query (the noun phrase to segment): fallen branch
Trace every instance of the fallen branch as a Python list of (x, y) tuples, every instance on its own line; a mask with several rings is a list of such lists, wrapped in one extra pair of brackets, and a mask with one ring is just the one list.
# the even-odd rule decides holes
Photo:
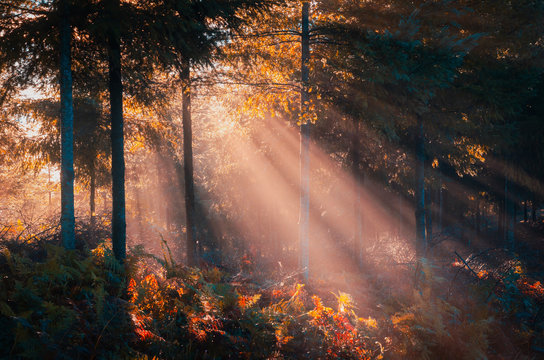
[(479, 278), (478, 275), (468, 264), (457, 252), (458, 251), (454, 251), (455, 254), (464, 264), (477, 278)]

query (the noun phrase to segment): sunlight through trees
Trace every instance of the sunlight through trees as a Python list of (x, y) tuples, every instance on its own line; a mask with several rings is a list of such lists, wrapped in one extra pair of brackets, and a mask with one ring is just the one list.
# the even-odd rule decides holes
[(500, 1), (200, 0), (0, 0), (0, 358), (261, 359), (460, 359), (539, 358), (544, 352), (543, 279), (544, 122), (544, 3), (540, 0)]

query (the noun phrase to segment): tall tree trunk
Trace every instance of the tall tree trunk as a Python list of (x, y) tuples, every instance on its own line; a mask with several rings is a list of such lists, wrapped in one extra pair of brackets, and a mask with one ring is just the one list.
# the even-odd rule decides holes
[(353, 132), (351, 140), (350, 154), (350, 158), (352, 169), (352, 176), (354, 177), (355, 191), (355, 198), (353, 204), (354, 208), (353, 208), (355, 220), (353, 248), (354, 253), (357, 257), (357, 260), (360, 268), (362, 268), (364, 262), (363, 255), (364, 257), (363, 251), (364, 247), (363, 240), (363, 216), (361, 210), (362, 187), (364, 186), (364, 174), (362, 174), (361, 165), (361, 155), (360, 132), (360, 123), (355, 121), (353, 128)]
[(416, 150), (415, 148), (416, 155), (415, 178), (415, 212), (416, 234), (416, 253), (418, 258), (424, 257), (425, 255), (427, 244), (426, 245), (425, 222), (425, 172), (424, 168), (425, 152), (423, 125), (423, 120), (421, 116), (418, 116), (417, 132), (416, 139)]
[(487, 234), (488, 226), (487, 211), (487, 207), (485, 201), (481, 209), (481, 222), (483, 222), (483, 230), (486, 236)]
[(498, 202), (498, 209), (497, 218), (498, 222), (497, 235), (499, 241), (504, 242), (505, 231), (504, 220), (505, 218), (504, 214), (505, 204), (505, 200), (503, 196)]
[[(367, 229), (368, 223), (362, 211), (362, 190), (366, 188), (366, 183), (367, 177), (366, 172), (363, 171), (358, 177), (358, 181), (357, 192), (356, 196), (357, 208), (355, 215), (357, 224), (356, 227), (356, 237), (358, 248), (358, 258), (359, 268), (363, 268), (365, 261), (365, 238), (364, 233)], [(361, 155), (359, 152), (359, 159)]]
[(526, 199), (524, 202), (524, 210), (523, 208), (524, 214), (524, 223), (527, 223), (528, 221), (528, 203), (527, 205), (528, 201)]
[(72, 86), (71, 57), (71, 36), (72, 32), (70, 22), (70, 11), (68, 1), (65, 0), (60, 3), (61, 8), (60, 31), (60, 86), (61, 108), (61, 236), (63, 246), (68, 249), (75, 249), (75, 225), (74, 202), (74, 168), (73, 164), (74, 160), (73, 143), (73, 109)]
[(478, 198), (476, 198), (476, 204), (475, 214), (476, 218), (475, 220), (476, 234), (479, 235), (480, 235), (481, 229), (481, 223), (480, 204), (480, 199)]
[(403, 196), (399, 189), (398, 200), (398, 238), (403, 238), (403, 224), (404, 220), (403, 207)]
[(309, 2), (304, 1), (302, 5), (302, 31), (301, 42), (302, 46), (301, 67), (302, 81), (301, 92), (301, 116), (300, 139), (300, 203), (299, 226), (300, 256), (300, 267), (302, 268), (304, 279), (308, 281), (309, 275), (309, 224), (310, 216), (309, 211), (310, 205), (309, 193), (310, 179), (310, 124), (307, 118), (307, 114), (309, 106), (309, 96), (308, 92), (309, 80), (309, 70), (308, 65), (310, 57), (309, 40)]
[(121, 66), (120, 27), (120, 0), (108, 0), (107, 10), (111, 17), (108, 39), (109, 83), (110, 101), (111, 125), (112, 165), (112, 242), (114, 255), (117, 260), (122, 261), (126, 258), (126, 228), (125, 205), (125, 173), (124, 150), (123, 113), (123, 94)]
[(192, 136), (191, 103), (191, 97), (190, 62), (186, 60), (181, 71), (182, 85), (182, 111), (183, 133), (184, 178), (185, 186), (186, 229), (187, 266), (195, 266), (197, 262), (197, 257), (196, 248), (197, 250), (195, 207), (195, 199), (193, 169)]
[(48, 166), (48, 202), (49, 208), (50, 208), (52, 204), (52, 200), (51, 183), (51, 168), (49, 160), (48, 161), (49, 165)]
[(90, 174), (90, 223), (91, 229), (94, 229), (95, 223), (95, 207), (96, 199), (95, 201), (96, 195), (96, 175), (95, 173), (94, 160), (93, 163)]
[(443, 192), (443, 176), (441, 172), (439, 174), (439, 192), (438, 196), (439, 200), (439, 207), (438, 212), (439, 210), (438, 221), (438, 229), (439, 233), (442, 233), (443, 229), (443, 212), (444, 204), (443, 206), (444, 201)]

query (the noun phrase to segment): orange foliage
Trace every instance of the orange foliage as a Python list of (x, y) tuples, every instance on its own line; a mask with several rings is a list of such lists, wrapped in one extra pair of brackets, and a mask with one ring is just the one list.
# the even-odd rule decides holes
[(224, 335), (225, 333), (224, 331), (220, 330), (222, 326), (220, 320), (209, 314), (204, 312), (189, 318), (189, 329), (190, 333), (194, 335), (197, 339), (201, 341), (205, 340), (209, 333), (215, 332)]
[(344, 352), (348, 352), (355, 355), (361, 359), (368, 359), (372, 358), (372, 351), (368, 350), (365, 343), (360, 339), (357, 329), (350, 320), (347, 314), (344, 313), (347, 300), (342, 295), (338, 297), (339, 303), (339, 311), (335, 312), (332, 308), (324, 306), (320, 298), (314, 295), (312, 298), (315, 308), (307, 313), (312, 317), (311, 323), (320, 329), (324, 334), (328, 341), (327, 348), (328, 357), (332, 359), (341, 359)]
[(518, 280), (518, 285), (523, 293), (529, 296), (536, 297), (543, 297), (544, 295), (544, 287), (539, 280), (533, 283), (531, 283), (529, 279), (525, 278), (523, 278)]

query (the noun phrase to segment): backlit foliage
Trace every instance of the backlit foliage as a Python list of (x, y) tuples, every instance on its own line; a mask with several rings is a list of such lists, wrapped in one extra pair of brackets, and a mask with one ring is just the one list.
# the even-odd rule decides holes
[(525, 343), (532, 341), (535, 329), (529, 320), (535, 318), (544, 293), (541, 283), (528, 277), (519, 261), (512, 260), (497, 282), (497, 272), (481, 270), (473, 277), (478, 284), (463, 297), (448, 299), (438, 294), (444, 280), (432, 274), (432, 266), (425, 265), (419, 292), (393, 300), (387, 293), (377, 294), (381, 311), (361, 315), (351, 295), (343, 292), (313, 295), (293, 278), (264, 287), (250, 277), (243, 278), (213, 266), (199, 270), (175, 264), (167, 249), (162, 259), (146, 253), (139, 247), (133, 248), (125, 264), (121, 266), (114, 258), (108, 241), (91, 250), (67, 251), (34, 237), (24, 244), (7, 239), (15, 234), (5, 234), (0, 254), (0, 356), (11, 358), (74, 358), (197, 359), (473, 359), (488, 357), (500, 336), (501, 323), (521, 320), (522, 327), (513, 335), (516, 342)]

